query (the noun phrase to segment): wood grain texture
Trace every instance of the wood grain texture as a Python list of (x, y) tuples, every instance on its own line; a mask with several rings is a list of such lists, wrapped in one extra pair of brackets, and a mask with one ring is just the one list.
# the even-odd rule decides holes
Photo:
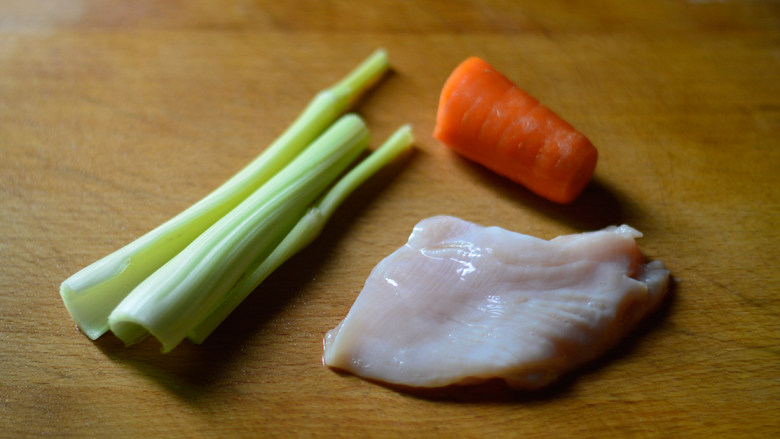
[[(780, 6), (774, 1), (468, 1), (122, 1), (13, 1), (0, 3), (0, 329), (0, 437), (518, 437), (777, 437), (780, 431), (780, 280), (773, 255), (780, 240)], [(403, 242), (417, 220), (439, 213), (545, 237), (626, 222), (646, 234), (639, 244), (650, 258), (663, 260), (676, 278), (672, 299), (614, 352), (545, 392), (517, 394), (497, 384), (423, 392), (389, 388), (331, 371), (321, 365), (322, 336), (345, 316), (373, 265)], [(166, 220), (209, 192), (254, 157), (289, 123), (315, 93), (337, 79), (379, 45), (388, 49), (395, 70), (357, 108), (371, 126), (375, 145), (399, 125), (412, 122), (417, 139), (415, 153), (369, 180), (338, 212), (320, 239), (272, 275), (202, 346), (185, 343), (165, 356), (152, 339), (127, 349), (110, 334), (92, 343), (77, 330), (57, 294), (65, 277)], [(458, 157), (431, 138), (438, 94), (450, 70), (468, 55), (480, 55), (590, 137), (601, 153), (594, 180), (579, 200), (568, 206), (553, 205)]]

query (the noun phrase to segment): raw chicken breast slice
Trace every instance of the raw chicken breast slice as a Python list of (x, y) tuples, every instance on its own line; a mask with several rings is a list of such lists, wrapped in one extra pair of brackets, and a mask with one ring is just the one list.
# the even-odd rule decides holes
[(592, 232), (562, 236), (549, 241), (493, 227), (483, 227), (454, 217), (438, 216), (419, 221), (405, 245), (384, 259), (374, 268), (346, 318), (325, 336), (323, 364), (369, 379), (406, 386), (429, 387), (474, 383), (499, 377), (515, 388), (544, 387), (566, 372), (596, 357), (625, 336), (642, 318), (655, 309), (667, 291), (669, 272), (659, 261), (646, 264), (635, 241), (642, 234), (627, 225)]

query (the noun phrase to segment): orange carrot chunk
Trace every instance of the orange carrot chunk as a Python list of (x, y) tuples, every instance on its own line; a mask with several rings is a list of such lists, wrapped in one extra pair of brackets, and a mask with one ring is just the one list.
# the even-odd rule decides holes
[(559, 203), (570, 203), (584, 190), (591, 178), (597, 162), (597, 150), (586, 137), (549, 109), (545, 107), (484, 61), (472, 56), (459, 65), (452, 73), (444, 85), (440, 99), (434, 137), (463, 156), (482, 165), (495, 172), (521, 184), (538, 195)]

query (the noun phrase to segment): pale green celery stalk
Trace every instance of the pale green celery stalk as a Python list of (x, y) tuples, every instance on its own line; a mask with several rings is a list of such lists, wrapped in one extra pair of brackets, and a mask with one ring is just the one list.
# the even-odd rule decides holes
[(208, 229), (183, 250), (141, 283), (113, 310), (108, 319), (110, 330), (127, 344), (135, 343), (150, 333), (161, 342), (163, 352), (170, 351), (218, 304), (224, 300), (225, 295), (249, 266), (258, 252), (269, 252), (286, 236), (306, 210), (358, 156), (368, 146), (369, 132), (361, 118), (353, 114), (348, 114), (340, 119), (287, 166), (235, 208)]
[(336, 209), (344, 200), (350, 194), (368, 178), (403, 151), (412, 145), (413, 137), (410, 126), (406, 125), (396, 131), (389, 139), (343, 177), (312, 207), (311, 207), (279, 245), (269, 254), (265, 254), (255, 260), (253, 267), (249, 267), (246, 273), (227, 294), (226, 300), (219, 305), (189, 333), (188, 338), (195, 343), (202, 343), (240, 303), (274, 271), (287, 260), (312, 242), (321, 232), (325, 225)]
[(62, 283), (60, 293), (67, 309), (83, 332), (93, 340), (107, 331), (109, 314), (138, 284), (178, 253), (197, 237), (283, 168), (352, 105), (356, 99), (377, 82), (389, 67), (386, 52), (380, 49), (375, 52), (339, 82), (317, 94), (295, 121), (261, 154), (243, 169), (213, 192), (175, 217), (122, 248), (90, 265), (73, 275)]

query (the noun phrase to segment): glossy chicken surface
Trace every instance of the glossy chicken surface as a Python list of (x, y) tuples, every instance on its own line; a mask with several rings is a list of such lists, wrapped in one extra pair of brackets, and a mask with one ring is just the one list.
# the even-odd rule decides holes
[(440, 216), (422, 220), (416, 225), (406, 244), (382, 260), (372, 271), (346, 318), (326, 335), (323, 362), (333, 368), (344, 370), (368, 379), (414, 387), (436, 387), (477, 382), (499, 377), (515, 388), (536, 388), (548, 385), (564, 373), (595, 358), (626, 335), (644, 317), (656, 308), (667, 290), (669, 273), (660, 261), (646, 263), (634, 239), (642, 234), (626, 225), (598, 231), (559, 237), (549, 241), (495, 227), (485, 227), (452, 217)]

